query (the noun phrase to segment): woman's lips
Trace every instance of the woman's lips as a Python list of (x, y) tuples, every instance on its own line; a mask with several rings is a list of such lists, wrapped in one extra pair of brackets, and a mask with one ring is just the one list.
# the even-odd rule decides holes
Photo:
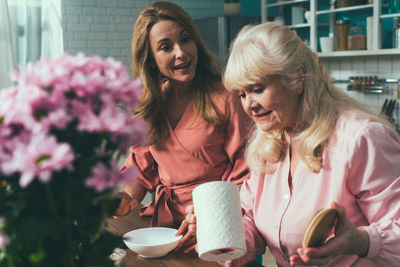
[(177, 71), (181, 71), (183, 72), (189, 69), (190, 63), (190, 62), (187, 63), (178, 65), (174, 67)]
[(264, 113), (254, 115), (255, 119), (258, 120), (263, 120), (269, 117), (269, 116), (272, 112), (273, 111), (269, 111)]

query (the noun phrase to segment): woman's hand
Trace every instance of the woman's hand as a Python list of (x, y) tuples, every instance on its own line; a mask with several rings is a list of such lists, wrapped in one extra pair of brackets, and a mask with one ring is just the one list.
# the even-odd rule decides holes
[(135, 209), (139, 206), (139, 202), (133, 197), (131, 195), (124, 191), (119, 192), (122, 196), (122, 198), (118, 208), (113, 217), (116, 218), (118, 218), (118, 216), (124, 216), (128, 214), (131, 211)]
[(130, 211), (137, 209), (139, 205), (144, 198), (147, 191), (146, 190), (141, 184), (136, 181), (132, 183), (124, 186), (124, 190), (119, 192), (122, 196), (122, 198), (119, 206), (113, 218), (117, 218), (119, 216), (123, 216), (127, 215)]
[(176, 234), (176, 236), (183, 235), (182, 239), (179, 242), (175, 250), (183, 250), (184, 253), (188, 253), (194, 250), (198, 251), (197, 250), (196, 229), (196, 218), (194, 214), (194, 205), (190, 205), (186, 207), (185, 211), (187, 215), (186, 216), (178, 230)]
[(362, 257), (368, 255), (369, 243), (369, 237), (367, 232), (361, 228), (357, 228), (348, 220), (345, 208), (333, 202), (330, 206), (338, 211), (338, 219), (335, 226), (335, 232), (334, 237), (328, 240), (325, 244), (320, 247), (314, 248), (298, 248), (297, 250), (298, 254), (290, 256), (290, 266), (301, 265), (324, 265), (337, 256), (347, 254), (354, 254)]

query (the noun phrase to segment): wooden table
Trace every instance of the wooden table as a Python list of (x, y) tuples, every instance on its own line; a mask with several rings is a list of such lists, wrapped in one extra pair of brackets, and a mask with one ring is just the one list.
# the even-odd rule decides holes
[[(173, 251), (169, 253), (164, 257), (147, 259), (141, 257), (129, 249), (126, 249), (126, 256), (120, 260), (117, 264), (118, 267), (189, 267), (216, 267), (221, 266), (216, 263), (204, 261), (199, 258), (197, 253), (184, 254), (181, 252), (177, 252)], [(150, 222), (150, 218), (139, 216), (138, 209), (125, 216), (115, 219), (111, 218), (106, 220), (106, 225), (105, 229), (109, 232), (117, 236), (121, 236), (129, 231), (141, 228), (148, 227)]]

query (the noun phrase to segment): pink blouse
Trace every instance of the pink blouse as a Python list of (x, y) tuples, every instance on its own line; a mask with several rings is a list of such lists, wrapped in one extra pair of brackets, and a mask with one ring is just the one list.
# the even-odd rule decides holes
[(155, 201), (142, 208), (141, 215), (152, 215), (151, 226), (162, 226), (175, 227), (179, 226), (186, 215), (185, 207), (192, 202), (192, 190), (198, 185), (205, 182), (220, 180), (242, 183), (244, 179), (249, 177), (249, 171), (245, 162), (243, 152), (247, 141), (249, 129), (249, 119), (243, 110), (238, 95), (229, 93), (225, 89), (222, 93), (213, 97), (214, 103), (223, 114), (225, 114), (225, 105), (229, 105), (229, 121), (224, 129), (218, 129), (209, 125), (200, 118), (194, 110), (193, 103), (189, 102), (183, 115), (174, 129), (169, 125), (169, 137), (160, 148), (148, 147), (132, 147), (130, 155), (124, 165), (123, 169), (128, 166), (134, 165), (138, 167), (141, 174), (138, 180), (149, 192), (155, 191)]
[(312, 173), (300, 162), (294, 173), (292, 191), (288, 185), (290, 162), (288, 150), (282, 161), (270, 166), (273, 170), (269, 173), (261, 174), (252, 173), (250, 179), (245, 182), (241, 189), (242, 208), (246, 211), (243, 219), (245, 230), (248, 254), (235, 262), (238, 267), (244, 262), (255, 258), (255, 254), (263, 254), (267, 245), (274, 256), (279, 266), (289, 266), (289, 257), (296, 253), (296, 249), (301, 247), (302, 235), (309, 220), (318, 209), (330, 207), (331, 202), (335, 201), (345, 207), (350, 221), (357, 227), (362, 226), (369, 233), (370, 245), (368, 254), (364, 259), (354, 255), (345, 255), (334, 258), (327, 266), (400, 266), (400, 139), (396, 132), (380, 123), (372, 122), (365, 115), (357, 114), (344, 114), (339, 117), (336, 128), (323, 155), (323, 167), (319, 173)]

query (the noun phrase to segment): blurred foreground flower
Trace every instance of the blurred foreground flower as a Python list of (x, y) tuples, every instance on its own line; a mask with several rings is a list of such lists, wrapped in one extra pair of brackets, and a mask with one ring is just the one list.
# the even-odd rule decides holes
[(125, 156), (130, 145), (140, 145), (146, 142), (147, 126), (143, 120), (131, 116), (131, 112), (137, 104), (141, 88), (141, 80), (132, 80), (125, 66), (111, 58), (87, 57), (81, 54), (75, 56), (65, 55), (59, 59), (51, 60), (45, 59), (13, 73), (15, 86), (0, 90), (0, 250), (0, 266), (108, 266), (114, 266), (107, 258), (120, 239), (102, 232), (102, 224), (105, 218), (112, 215), (120, 200), (114, 196), (120, 184), (125, 184), (136, 178), (136, 170), (132, 169), (122, 174), (118, 171), (119, 160)]

